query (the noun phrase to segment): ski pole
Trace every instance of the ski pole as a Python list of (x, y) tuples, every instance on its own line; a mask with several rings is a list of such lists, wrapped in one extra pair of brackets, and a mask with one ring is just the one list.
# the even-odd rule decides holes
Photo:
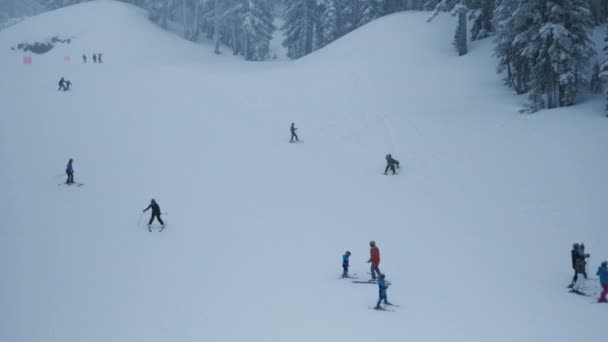
[(138, 220), (137, 226), (139, 227), (140, 225), (141, 219), (143, 218), (144, 212), (142, 212)]

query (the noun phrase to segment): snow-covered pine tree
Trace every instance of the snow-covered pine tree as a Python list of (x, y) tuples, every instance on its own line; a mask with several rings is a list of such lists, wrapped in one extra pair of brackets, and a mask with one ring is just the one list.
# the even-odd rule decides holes
[(361, 2), (361, 18), (359, 22), (358, 26), (362, 26), (386, 14), (385, 10), (386, 8), (386, 0), (365, 0)]
[(342, 19), (342, 25), (341, 31), (345, 34), (352, 31), (360, 26), (362, 19), (363, 2), (367, 0), (340, 0), (340, 17), (344, 19)]
[(285, 38), (282, 44), (287, 48), (287, 53), (288, 57), (296, 59), (313, 52), (315, 30), (317, 23), (318, 6), (316, 0), (285, 0), (285, 9), (283, 15), (284, 23), (280, 29), (284, 32)]
[(602, 89), (602, 81), (600, 77), (600, 66), (599, 61), (598, 63), (597, 60), (592, 69), (592, 72), (591, 77), (589, 83), (591, 93), (592, 92), (596, 94), (597, 94), (601, 93)]
[(260, 61), (268, 58), (270, 49), (269, 46), (275, 28), (273, 24), (273, 16), (269, 2), (266, 0), (238, 0), (243, 4), (242, 19), (242, 32), (241, 36), (243, 48), (243, 54), (246, 60), (253, 61)]
[[(600, 67), (601, 73), (600, 71), (600, 76), (601, 80), (605, 82), (606, 81), (608, 80), (608, 26), (606, 29), (606, 35), (605, 35), (603, 51), (606, 57), (603, 61)], [(607, 109), (608, 111), (608, 90), (607, 88), (604, 92), (607, 97), (606, 111)]]
[(467, 17), (466, 13), (467, 13), (466, 7), (461, 5), (454, 9), (458, 16), (458, 23), (455, 34), (454, 41), (454, 45), (460, 57), (466, 54), (468, 50), (467, 45)]
[(318, 24), (320, 28), (321, 35), (319, 43), (320, 47), (327, 45), (342, 35), (339, 9), (339, 0), (318, 0), (318, 5), (319, 3), (321, 13)]
[(46, 8), (50, 10), (52, 10), (72, 5), (77, 4), (82, 2), (91, 1), (89, 0), (41, 0), (41, 4)]
[(492, 22), (495, 8), (495, 0), (476, 0), (474, 1), (469, 1), (470, 3), (468, 7), (471, 9), (470, 18), (472, 22), (471, 33), (471, 39), (476, 40), (485, 38), (491, 35), (494, 31), (494, 26)]

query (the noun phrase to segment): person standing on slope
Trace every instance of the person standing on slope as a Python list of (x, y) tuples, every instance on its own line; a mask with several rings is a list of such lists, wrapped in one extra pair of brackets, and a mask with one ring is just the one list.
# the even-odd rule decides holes
[(97, 58), (99, 63), (102, 63), (102, 54), (100, 53), (98, 53), (98, 57)]
[(82, 59), (83, 57), (83, 63), (87, 63), (87, 59), (86, 54), (83, 54)]
[(371, 269), (370, 267), (372, 280), (376, 280), (376, 277), (380, 275), (381, 273), (379, 269), (380, 257), (380, 253), (375, 241), (370, 241), (370, 259), (366, 262), (371, 263)]
[(291, 123), (290, 131), (291, 133), (291, 137), (290, 142), (293, 142), (295, 137), (295, 139), (298, 143), (299, 141), (298, 137), (296, 133), (297, 128), (295, 128), (295, 124), (293, 123)]
[(387, 299), (387, 290), (389, 285), (385, 280), (385, 275), (380, 273), (378, 282), (379, 292), (379, 297), (377, 303), (377, 304), (374, 309), (378, 310), (382, 310), (382, 308), (380, 305), (383, 301), (385, 305), (392, 305)]
[(585, 259), (590, 257), (590, 254), (585, 254), (583, 248), (581, 248), (581, 244), (575, 243), (571, 252), (572, 266), (574, 270), (574, 276), (570, 285), (568, 286), (573, 289), (575, 285), (578, 280), (578, 274), (582, 274), (586, 280), (587, 279), (586, 266), (586, 261)]
[(150, 232), (151, 230), (151, 226), (155, 218), (158, 220), (161, 225), (161, 228), (164, 228), (164, 223), (161, 218), (161, 210), (159, 206), (156, 202), (155, 199), (152, 199), (150, 204), (147, 208), (142, 211), (145, 212), (150, 209), (152, 209), (152, 214), (148, 224), (148, 228)]
[(93, 54), (93, 62), (96, 63), (97, 63), (97, 55), (95, 54)]
[(391, 170), (393, 175), (397, 173), (396, 172), (395, 166), (398, 170), (400, 168), (399, 163), (399, 161), (393, 158), (391, 154), (387, 154), (386, 157), (387, 165), (384, 173), (386, 176), (389, 169)]
[(64, 90), (67, 91), (71, 90), (70, 89), (70, 87), (72, 83), (68, 80), (65, 83), (66, 85)]
[(606, 297), (608, 294), (608, 261), (603, 261), (596, 274), (597, 275), (599, 276), (600, 283), (602, 287), (602, 291), (599, 300), (598, 298), (598, 302), (603, 303), (608, 303), (608, 301)]
[(73, 164), (73, 160), (74, 159), (70, 158), (66, 167), (66, 171), (67, 177), (66, 184), (73, 184), (74, 182), (74, 175)]
[(61, 77), (61, 78), (58, 84), (59, 84), (59, 87), (58, 91), (64, 90), (66, 89), (65, 86), (65, 81), (64, 77)]
[(343, 269), (342, 278), (347, 278), (349, 277), (348, 273), (349, 265), (349, 259), (351, 254), (350, 251), (346, 251), (344, 255), (342, 257), (343, 265), (342, 263)]

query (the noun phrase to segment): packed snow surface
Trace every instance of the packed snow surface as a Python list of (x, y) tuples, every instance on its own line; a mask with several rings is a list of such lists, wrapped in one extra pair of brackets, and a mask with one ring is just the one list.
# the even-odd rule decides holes
[[(585, 242), (591, 257), (589, 269), (592, 279), (601, 260), (608, 258), (606, 218), (608, 122), (601, 114), (602, 102), (590, 99), (574, 107), (528, 115), (517, 114), (523, 99), (514, 96), (495, 74), (490, 40), (472, 44), (470, 54), (459, 59), (451, 46), (454, 18), (444, 15), (429, 25), (426, 13), (403, 13), (376, 20), (309, 56), (295, 62), (247, 63), (229, 54), (214, 55), (212, 48), (187, 42), (151, 24), (143, 11), (120, 2), (96, 1), (40, 15), (0, 32), (0, 270), (0, 342), (351, 341), (493, 341), (601, 341), (605, 334), (608, 305), (591, 304), (596, 298), (571, 295), (565, 287), (571, 279), (569, 252), (572, 242)], [(342, 252), (351, 250), (351, 271), (367, 278), (370, 239), (378, 242), (382, 259), (380, 267), (392, 284), (388, 291), (389, 300), (402, 306), (392, 313), (369, 310), (377, 298), (377, 287), (339, 279)], [(75, 38), (23, 65), (23, 53), (9, 50), (19, 42), (42, 40), (56, 35)], [(168, 226), (162, 233), (147, 231), (141, 212), (153, 197), (159, 202)], [(67, 159), (74, 158), (75, 178), (83, 187), (62, 186)], [(397, 176), (383, 176), (387, 152), (402, 162)], [(295, 122), (302, 144), (289, 144), (289, 123)], [(70, 92), (57, 92), (57, 81), (62, 76), (74, 83)], [(104, 64), (91, 64), (91, 53), (103, 53)], [(86, 52), (90, 63), (80, 61)]]

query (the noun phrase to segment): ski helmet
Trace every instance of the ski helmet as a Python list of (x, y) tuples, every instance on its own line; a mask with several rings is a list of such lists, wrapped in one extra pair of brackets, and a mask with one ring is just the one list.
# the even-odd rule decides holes
[(372, 246), (372, 247), (376, 245), (376, 243), (373, 239), (371, 242), (370, 240), (370, 246)]
[(608, 266), (608, 261), (603, 261), (601, 265), (604, 266)]
[(385, 279), (385, 275), (384, 274), (380, 274), (379, 277), (381, 279)]
[(155, 199), (151, 199), (152, 204), (153, 203), (156, 203)]
[(351, 252), (350, 251), (346, 251), (345, 254), (349, 256), (351, 255)]
[(579, 244), (578, 243), (574, 243), (573, 246), (574, 248), (578, 248), (579, 246)]

